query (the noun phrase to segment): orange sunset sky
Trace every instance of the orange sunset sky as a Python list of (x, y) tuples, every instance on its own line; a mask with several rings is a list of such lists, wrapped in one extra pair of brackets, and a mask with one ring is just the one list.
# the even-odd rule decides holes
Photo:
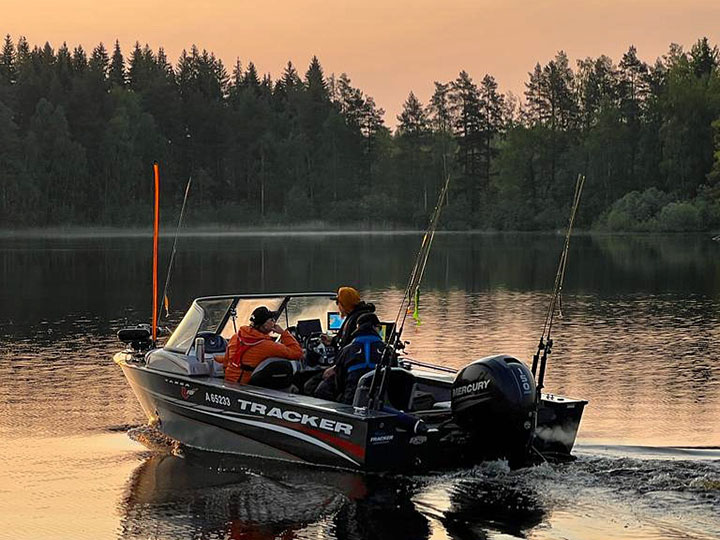
[(334, 1), (320, 0), (156, 0), (113, 2), (100, 0), (3, 0), (1, 30), (14, 38), (24, 34), (32, 45), (49, 41), (55, 48), (65, 40), (71, 48), (79, 43), (88, 50), (102, 40), (109, 48), (117, 37), (126, 55), (137, 40), (154, 48), (163, 45), (174, 63), (182, 50), (194, 44), (215, 52), (230, 69), (238, 56), (244, 66), (251, 59), (261, 73), (270, 72), (275, 78), (290, 59), (303, 75), (312, 55), (317, 54), (327, 74), (346, 72), (352, 81), (387, 111), (386, 123), (394, 129), (396, 117), (410, 89), (425, 103), (432, 92), (433, 81), (449, 81), (463, 68), (478, 82), (486, 72), (494, 75), (503, 91), (523, 92), (527, 74), (537, 62), (545, 63), (562, 48), (572, 60), (606, 53), (617, 62), (630, 44), (635, 44), (642, 59), (651, 62), (667, 51), (669, 43), (676, 42), (688, 49), (699, 37), (706, 36), (716, 45), (720, 40), (720, 0), (591, 0), (479, 0), (411, 1), (399, 0)]

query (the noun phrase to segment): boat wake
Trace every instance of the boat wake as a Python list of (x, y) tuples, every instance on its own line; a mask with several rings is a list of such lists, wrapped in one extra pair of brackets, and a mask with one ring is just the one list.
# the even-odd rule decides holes
[[(532, 529), (534, 538), (644, 538), (653, 539), (684, 538), (707, 539), (720, 537), (720, 462), (715, 449), (657, 449), (660, 458), (617, 456), (590, 453), (586, 445), (575, 462), (555, 465), (546, 464), (521, 470), (512, 470), (502, 461), (486, 463), (470, 469), (422, 479), (423, 487), (415, 496), (416, 505), (427, 517), (441, 523), (450, 535), (459, 527), (481, 537), (499, 533), (522, 538)], [(633, 447), (613, 447), (613, 453), (646, 455), (650, 449)], [(706, 452), (716, 452), (708, 458)]]
[(170, 454), (181, 457), (183, 453), (181, 443), (167, 436), (154, 427), (146, 424), (128, 429), (127, 434), (130, 439), (141, 444), (151, 451), (166, 454)]

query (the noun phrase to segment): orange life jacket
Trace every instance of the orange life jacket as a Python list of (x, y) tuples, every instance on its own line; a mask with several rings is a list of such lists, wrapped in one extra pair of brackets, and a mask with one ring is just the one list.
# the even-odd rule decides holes
[(286, 330), (280, 335), (281, 343), (276, 343), (272, 337), (249, 326), (242, 326), (238, 331), (229, 341), (226, 353), (221, 360), (225, 367), (225, 379), (231, 382), (239, 382), (243, 384), (247, 384), (255, 368), (266, 358), (277, 357), (292, 359), (301, 359), (303, 352), (299, 344)]

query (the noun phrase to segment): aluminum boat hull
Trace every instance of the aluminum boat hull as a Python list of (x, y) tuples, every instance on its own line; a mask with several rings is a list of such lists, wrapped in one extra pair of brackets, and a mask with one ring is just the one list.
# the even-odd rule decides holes
[[(168, 436), (186, 446), (202, 450), (365, 471), (413, 470), (440, 467), (469, 465), (498, 457), (492, 450), (492, 437), (467, 436), (460, 431), (446, 428), (453, 422), (450, 411), (437, 410), (414, 414), (431, 428), (424, 434), (414, 433), (407, 416), (390, 412), (358, 410), (351, 406), (292, 393), (227, 382), (221, 378), (204, 376), (187, 376), (150, 369), (142, 362), (135, 361), (132, 354), (123, 352), (115, 355), (115, 361), (122, 369), (151, 424)], [(585, 401), (543, 395), (536, 433), (544, 437), (535, 439), (535, 447), (559, 457), (570, 457)]]

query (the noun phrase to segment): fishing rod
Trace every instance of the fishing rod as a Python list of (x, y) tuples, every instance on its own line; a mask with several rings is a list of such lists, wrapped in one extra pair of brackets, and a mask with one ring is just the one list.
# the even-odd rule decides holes
[[(190, 176), (186, 185), (185, 191), (175, 235), (170, 259), (168, 265), (166, 279), (163, 294), (163, 301), (166, 311), (166, 318), (169, 314), (169, 306), (168, 294), (170, 281), (176, 253), (179, 234), (181, 228), (190, 189), (191, 185), (192, 177)], [(162, 305), (159, 308), (157, 319), (159, 322), (162, 312)]]
[(443, 154), (443, 170), (445, 174), (445, 181), (441, 189), (437, 202), (426, 230), (419, 250), (395, 320), (393, 331), (379, 363), (375, 366), (375, 372), (370, 386), (368, 406), (371, 409), (377, 409), (381, 407), (387, 384), (387, 374), (393, 352), (402, 348), (401, 337), (408, 314), (408, 307), (417, 294), (425, 270), (444, 201), (447, 195), (450, 181), (450, 176), (447, 171), (446, 158)]
[(535, 377), (539, 366), (539, 373), (536, 378), (537, 384), (537, 397), (540, 397), (544, 382), (547, 360), (552, 350), (553, 342), (551, 335), (556, 306), (562, 318), (562, 313), (561, 309), (562, 303), (561, 297), (567, 264), (570, 240), (575, 219), (579, 205), (585, 179), (585, 175), (579, 174), (576, 181), (574, 197), (564, 243), (555, 279), (553, 290), (545, 320), (542, 334), (540, 338), (537, 351), (533, 357), (532, 368), (533, 377)]

